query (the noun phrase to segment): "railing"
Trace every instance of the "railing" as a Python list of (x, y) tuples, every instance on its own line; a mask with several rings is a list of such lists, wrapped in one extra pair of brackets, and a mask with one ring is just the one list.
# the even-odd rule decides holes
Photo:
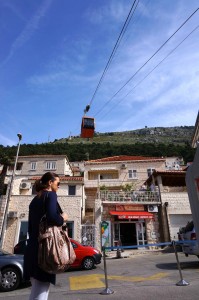
[(100, 191), (100, 198), (102, 201), (103, 202), (124, 202), (143, 203), (160, 203), (160, 199), (159, 192), (153, 191), (133, 191), (129, 192), (119, 191)]

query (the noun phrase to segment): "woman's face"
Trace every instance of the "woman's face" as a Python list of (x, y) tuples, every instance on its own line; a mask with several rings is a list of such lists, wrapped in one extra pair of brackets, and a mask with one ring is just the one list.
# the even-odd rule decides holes
[(50, 181), (49, 183), (50, 187), (50, 191), (51, 190), (55, 192), (57, 192), (58, 189), (60, 184), (60, 180), (59, 177), (55, 177), (55, 180), (54, 181)]

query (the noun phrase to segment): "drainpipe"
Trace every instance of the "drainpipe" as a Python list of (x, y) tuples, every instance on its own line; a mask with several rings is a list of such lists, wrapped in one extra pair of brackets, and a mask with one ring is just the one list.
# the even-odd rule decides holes
[[(169, 223), (168, 220), (168, 211), (167, 213), (168, 202), (163, 203), (162, 198), (163, 187), (162, 180), (161, 176), (157, 176), (157, 180), (159, 192), (159, 195), (161, 203), (161, 219), (162, 227), (164, 242), (166, 242), (170, 241)], [(164, 204), (167, 203), (166, 205)]]
[(164, 205), (165, 214), (166, 218), (167, 228), (167, 233), (168, 237), (167, 235), (167, 241), (170, 242), (171, 240), (170, 236), (171, 238), (169, 225), (168, 212), (168, 207), (169, 203), (167, 202), (165, 202)]

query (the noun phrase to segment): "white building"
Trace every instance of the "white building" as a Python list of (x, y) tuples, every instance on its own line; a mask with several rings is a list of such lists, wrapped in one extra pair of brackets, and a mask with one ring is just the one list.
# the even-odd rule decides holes
[[(40, 178), (45, 172), (49, 171), (57, 173), (60, 177), (60, 187), (58, 191), (58, 200), (62, 208), (69, 216), (68, 225), (70, 236), (77, 240), (81, 241), (81, 225), (84, 217), (85, 205), (84, 186), (83, 177), (77, 176), (72, 176), (72, 169), (66, 155), (34, 155), (32, 156), (19, 156), (18, 163), (11, 194), (10, 199), (8, 199), (8, 195), (1, 196), (1, 209), (0, 228), (2, 232), (2, 226), (5, 215), (5, 209), (8, 204), (8, 215), (5, 234), (3, 234), (3, 248), (12, 253), (14, 245), (19, 242), (17, 241), (27, 238), (28, 208), (30, 203), (33, 198), (35, 193), (33, 189), (33, 185), (36, 179)], [(9, 184), (12, 173), (12, 169), (8, 168), (7, 175), (5, 179), (5, 184)]]

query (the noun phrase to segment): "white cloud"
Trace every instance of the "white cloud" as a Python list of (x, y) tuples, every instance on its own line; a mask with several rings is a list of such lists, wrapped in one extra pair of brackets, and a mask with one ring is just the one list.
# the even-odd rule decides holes
[(28, 22), (23, 30), (20, 34), (15, 40), (11, 46), (10, 51), (5, 59), (1, 64), (1, 66), (6, 64), (12, 57), (18, 49), (22, 47), (31, 37), (33, 35), (34, 31), (38, 29), (39, 23), (42, 17), (44, 17), (46, 12), (50, 6), (53, 0), (44, 0), (43, 2), (34, 16)]
[[(114, 20), (115, 21), (123, 21), (126, 19), (127, 15), (127, 11), (130, 9), (129, 4), (126, 4), (125, 1), (116, 2), (115, 0), (112, 1), (103, 6), (98, 6), (95, 10), (93, 7), (88, 9), (85, 14), (85, 18), (91, 22), (91, 23), (98, 24), (102, 23), (105, 24), (109, 23)], [(127, 8), (128, 6), (128, 10)]]

